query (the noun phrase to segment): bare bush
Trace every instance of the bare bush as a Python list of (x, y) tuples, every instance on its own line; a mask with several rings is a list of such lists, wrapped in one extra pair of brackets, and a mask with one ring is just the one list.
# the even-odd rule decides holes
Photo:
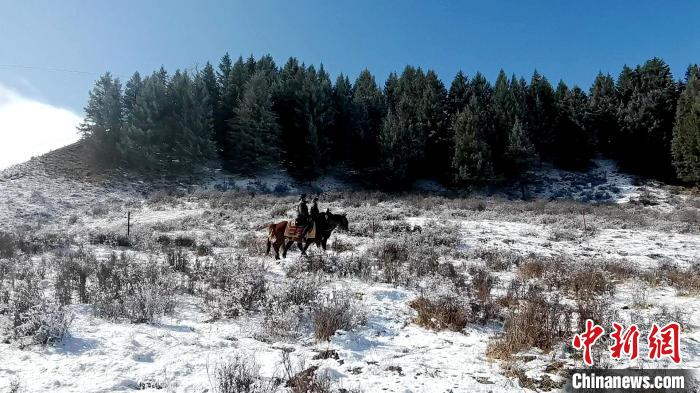
[(570, 309), (564, 305), (558, 297), (548, 301), (539, 291), (530, 290), (524, 301), (520, 302), (517, 307), (511, 309), (506, 318), (503, 335), (490, 344), (487, 352), (489, 356), (500, 359), (507, 359), (513, 354), (534, 347), (547, 351), (551, 350), (553, 346), (570, 337), (571, 329)]
[(366, 253), (355, 254), (340, 256), (337, 260), (337, 274), (341, 277), (356, 277), (360, 279), (369, 281), (373, 279), (373, 269), (374, 263)]
[(112, 247), (131, 247), (132, 243), (130, 239), (123, 234), (113, 233), (93, 233), (89, 235), (89, 240), (90, 244), (97, 245), (106, 245)]
[(497, 308), (493, 300), (491, 292), (497, 282), (497, 278), (484, 268), (477, 266), (470, 266), (469, 273), (472, 278), (471, 285), (472, 290), (475, 301), (471, 304), (473, 318), (484, 322), (493, 318), (496, 314)]
[(3, 330), (10, 340), (17, 342), (22, 347), (33, 344), (50, 345), (60, 342), (66, 334), (72, 318), (61, 305), (49, 301), (39, 283), (35, 277), (27, 277), (23, 280), (17, 281), (13, 290), (9, 292), (7, 302), (6, 309), (0, 316), (6, 319)]
[(330, 247), (331, 250), (339, 253), (343, 252), (354, 251), (355, 249), (354, 245), (351, 243), (343, 240), (335, 236), (333, 241), (331, 242)]
[(414, 243), (408, 238), (404, 238), (400, 240), (392, 240), (384, 242), (374, 247), (372, 250), (377, 262), (377, 266), (381, 272), (380, 280), (387, 283), (400, 284), (409, 286), (414, 284), (417, 278), (435, 274), (437, 273), (439, 268), (438, 253), (434, 248)]
[(213, 391), (216, 393), (271, 393), (275, 390), (276, 386), (269, 381), (265, 381), (260, 375), (260, 368), (253, 360), (238, 354), (231, 359), (216, 366), (214, 372)]
[(12, 258), (15, 254), (17, 247), (15, 237), (13, 234), (5, 232), (0, 232), (0, 258)]
[(349, 294), (342, 292), (333, 292), (329, 298), (317, 305), (313, 311), (312, 317), (315, 337), (320, 341), (327, 341), (339, 330), (350, 330), (364, 322), (365, 315), (360, 311), (358, 306)]
[(655, 268), (649, 269), (641, 273), (641, 277), (650, 287), (657, 287), (661, 285), (668, 285), (674, 288), (679, 296), (695, 296), (700, 294), (700, 264), (697, 263), (686, 268), (682, 268), (673, 263), (666, 262), (661, 264)]
[(415, 321), (418, 325), (435, 330), (443, 330), (462, 331), (470, 320), (469, 305), (465, 300), (454, 296), (443, 295), (432, 298), (421, 296), (413, 300), (408, 305), (416, 311), (417, 315)]
[(213, 318), (232, 317), (237, 317), (245, 311), (257, 310), (265, 299), (267, 288), (266, 270), (265, 266), (242, 257), (229, 258), (217, 257), (212, 265), (207, 266), (203, 272), (202, 283), (196, 293), (203, 298), (205, 309)]
[(90, 296), (94, 303), (94, 309), (97, 316), (112, 319), (125, 318), (134, 323), (154, 322), (158, 317), (171, 312), (174, 307), (174, 279), (170, 269), (154, 260), (144, 261), (135, 261), (124, 252), (119, 256), (112, 254), (109, 260), (100, 262), (96, 270), (96, 283)]
[(318, 366), (305, 367), (303, 362), (300, 362), (296, 365), (293, 364), (289, 352), (284, 351), (282, 355), (281, 367), (286, 381), (285, 386), (289, 388), (292, 393), (331, 393), (331, 381), (327, 376), (317, 375)]
[(248, 255), (252, 256), (256, 256), (263, 255), (266, 250), (266, 240), (268, 239), (256, 236), (255, 233), (250, 232), (245, 234), (236, 241), (236, 247), (247, 251)]
[(191, 248), (194, 249), (196, 245), (196, 242), (194, 238), (188, 236), (180, 235), (181, 236), (177, 236), (173, 241), (173, 244), (177, 247)]
[(85, 251), (82, 247), (75, 251), (68, 251), (59, 253), (55, 261), (56, 278), (54, 284), (55, 295), (60, 304), (66, 305), (72, 303), (73, 292), (77, 290), (79, 302), (83, 303), (87, 303), (89, 299), (87, 288), (88, 279), (93, 273), (97, 264), (95, 254)]
[(697, 263), (684, 269), (678, 267), (674, 265), (668, 265), (659, 269), (663, 277), (664, 281), (676, 289), (677, 294), (681, 296), (696, 296), (700, 294), (700, 263)]
[(610, 295), (614, 293), (615, 284), (605, 270), (599, 266), (589, 262), (582, 264), (577, 264), (562, 257), (540, 257), (527, 259), (519, 266), (519, 276), (524, 279), (540, 279), (550, 290), (557, 289), (569, 293), (575, 299), (588, 299), (605, 294)]
[(101, 217), (105, 216), (109, 214), (109, 208), (107, 204), (101, 203), (96, 203), (91, 209), (89, 213), (94, 217)]
[(516, 252), (500, 249), (492, 248), (494, 249), (481, 249), (476, 252), (476, 256), (482, 259), (490, 270), (495, 271), (502, 271), (509, 270), (513, 265), (517, 266), (521, 264), (523, 257)]
[(166, 262), (174, 271), (189, 274), (191, 269), (190, 264), (190, 260), (187, 252), (180, 248), (170, 248), (166, 250), (165, 258)]

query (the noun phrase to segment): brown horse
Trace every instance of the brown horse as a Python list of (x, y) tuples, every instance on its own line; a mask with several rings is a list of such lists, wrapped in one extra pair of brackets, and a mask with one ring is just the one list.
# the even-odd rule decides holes
[(282, 246), (282, 257), (286, 259), (286, 254), (291, 245), (296, 242), (300, 251), (305, 255), (306, 250), (311, 243), (315, 243), (318, 247), (322, 247), (325, 251), (327, 246), (327, 241), (335, 228), (340, 228), (344, 230), (348, 230), (348, 221), (345, 214), (333, 214), (328, 209), (325, 213), (319, 214), (316, 220), (316, 237), (312, 239), (303, 239), (307, 242), (302, 247), (302, 239), (289, 237), (285, 237), (285, 231), (289, 222), (283, 221), (268, 225), (268, 238), (266, 255), (269, 254), (272, 245), (275, 251), (275, 259), (279, 260), (279, 250)]

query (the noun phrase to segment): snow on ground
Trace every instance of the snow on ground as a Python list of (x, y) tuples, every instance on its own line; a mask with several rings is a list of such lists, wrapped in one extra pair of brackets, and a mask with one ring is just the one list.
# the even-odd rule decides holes
[[(421, 293), (416, 289), (338, 277), (324, 284), (324, 290), (340, 289), (350, 291), (359, 300), (367, 320), (353, 331), (340, 331), (328, 342), (317, 342), (309, 332), (296, 341), (267, 342), (256, 339), (261, 317), (254, 315), (213, 321), (201, 306), (201, 300), (189, 295), (178, 295), (174, 313), (153, 324), (114, 323), (94, 316), (90, 305), (82, 304), (68, 306), (74, 317), (69, 336), (55, 347), (34, 346), (22, 350), (11, 344), (0, 344), (0, 391), (5, 391), (13, 380), (19, 380), (27, 392), (102, 392), (140, 389), (147, 391), (199, 392), (212, 391), (212, 373), (216, 365), (239, 353), (256, 361), (264, 377), (279, 376), (282, 352), (291, 352), (295, 358), (319, 367), (317, 373), (325, 375), (339, 387), (369, 392), (500, 392), (526, 391), (515, 378), (505, 377), (501, 362), (486, 357), (488, 342), (503, 331), (498, 323), (470, 324), (461, 332), (428, 330), (414, 323), (415, 311), (407, 305)], [(35, 167), (16, 166), (0, 173), (0, 229), (11, 230), (23, 227), (36, 232), (62, 231), (78, 235), (96, 231), (123, 231), (125, 211), (131, 211), (136, 227), (172, 226), (170, 232), (180, 231), (198, 237), (212, 228), (191, 227), (205, 218), (227, 212), (185, 197), (173, 202), (149, 203), (147, 197), (155, 190), (140, 182), (87, 183), (55, 176)], [(700, 236), (695, 232), (685, 233), (645, 228), (599, 228), (589, 233), (575, 229), (577, 236), (559, 236), (560, 227), (540, 222), (477, 217), (442, 220), (441, 225), (456, 224), (462, 239), (459, 250), (498, 249), (541, 256), (564, 255), (583, 260), (620, 260), (648, 270), (668, 261), (685, 267), (700, 262)], [(587, 175), (547, 172), (548, 184), (535, 184), (536, 195), (548, 198), (572, 197), (587, 201), (614, 201), (625, 205), (646, 192), (661, 202), (661, 209), (674, 209), (674, 205), (665, 202), (671, 195), (663, 186), (635, 186), (631, 178), (618, 172), (609, 161), (596, 161), (597, 168)], [(618, 285), (613, 306), (628, 318), (653, 318), (662, 306), (683, 311), (686, 327), (682, 343), (685, 368), (700, 368), (700, 303), (697, 297), (681, 297), (668, 287), (649, 288), (629, 281)], [(282, 175), (253, 180), (224, 178), (213, 175), (196, 185), (181, 184), (176, 188), (265, 190), (293, 192), (302, 190)], [(540, 378), (553, 359), (560, 359), (571, 366), (577, 364), (558, 350), (546, 354), (536, 349), (523, 354), (534, 359), (521, 364), (529, 377)], [(270, 219), (270, 212), (253, 212), (249, 223), (213, 223), (215, 230), (236, 238), (252, 233), (265, 236), (257, 222)], [(378, 207), (412, 212), (398, 219), (415, 228), (435, 225), (435, 212), (416, 213), (401, 202), (386, 202)], [(268, 263), (270, 280), (285, 280), (285, 269), (303, 257), (293, 251), (288, 259), (277, 265), (268, 257), (255, 257)], [(367, 248), (368, 237), (339, 234), (333, 236), (353, 244), (358, 255)], [(640, 291), (647, 293), (649, 307), (641, 309), (628, 307)], [(500, 280), (498, 291), (517, 274), (513, 270), (495, 273)], [(313, 359), (321, 350), (336, 350), (339, 359)], [(326, 178), (322, 185), (327, 189), (344, 189), (342, 183)], [(98, 255), (105, 258), (111, 250), (97, 246)], [(235, 247), (216, 250), (221, 253), (240, 253)], [(350, 212), (357, 215), (370, 207), (361, 205)], [(68, 224), (71, 215), (77, 215), (77, 223)], [(583, 175), (591, 179), (581, 187)], [(94, 212), (104, 204), (106, 212)]]

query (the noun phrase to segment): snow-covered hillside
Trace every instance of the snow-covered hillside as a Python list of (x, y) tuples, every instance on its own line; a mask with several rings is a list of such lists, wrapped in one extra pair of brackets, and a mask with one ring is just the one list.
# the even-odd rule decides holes
[[(116, 174), (108, 178), (59, 172), (45, 157), (0, 172), (0, 228), (6, 236), (0, 239), (0, 271), (0, 320), (8, 316), (18, 289), (36, 279), (38, 295), (53, 305), (66, 288), (62, 269), (68, 261), (106, 266), (112, 256), (139, 265), (164, 267), (148, 290), (144, 305), (166, 293), (168, 306), (143, 323), (131, 323), (129, 318), (107, 316), (100, 301), (101, 273), (86, 267), (86, 299), (81, 299), (79, 285), (68, 286), (68, 331), (61, 341), (51, 345), (26, 344), (27, 339), (12, 334), (9, 319), (0, 324), (7, 339), (0, 346), (0, 392), (17, 385), (22, 391), (93, 392), (133, 390), (187, 392), (220, 391), (221, 370), (245, 362), (260, 391), (298, 391), (298, 375), (312, 375), (314, 391), (417, 392), (502, 392), (560, 389), (567, 369), (582, 365), (580, 356), (569, 344), (583, 309), (606, 322), (636, 323), (641, 327), (674, 319), (683, 325), (681, 368), (700, 368), (700, 197), (688, 190), (637, 181), (617, 171), (609, 161), (599, 161), (589, 174), (544, 171), (532, 187), (533, 201), (519, 201), (477, 192), (472, 197), (458, 198), (409, 193), (397, 195), (349, 190), (347, 185), (331, 178), (300, 186), (281, 174), (257, 180), (232, 178), (213, 171), (190, 177), (147, 182)], [(349, 231), (334, 231), (327, 252), (312, 246), (304, 257), (293, 247), (281, 262), (265, 254), (266, 224), (292, 217), (296, 191), (321, 191), (321, 209), (348, 214)], [(515, 316), (537, 302), (548, 305), (547, 313), (571, 328), (564, 336), (552, 337), (552, 344), (518, 348), (504, 356), (502, 346)], [(607, 366), (647, 366), (660, 364), (642, 358), (630, 363), (613, 361), (600, 352), (596, 360)], [(326, 340), (319, 330), (334, 312), (344, 325)], [(444, 311), (453, 307), (463, 318), (444, 326)], [(130, 238), (126, 238), (127, 213), (131, 216)], [(445, 306), (432, 316), (431, 303)]]

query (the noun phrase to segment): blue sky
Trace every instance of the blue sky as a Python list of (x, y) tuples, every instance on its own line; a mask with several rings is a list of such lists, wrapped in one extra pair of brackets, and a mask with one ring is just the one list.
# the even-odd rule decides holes
[(660, 56), (669, 63), (676, 77), (681, 78), (688, 63), (700, 61), (700, 1), (455, 1), (249, 1), (114, 1), (20, 1), (0, 0), (0, 85), (25, 97), (70, 110), (81, 116), (88, 91), (99, 74), (108, 70), (126, 80), (134, 71), (149, 72), (163, 65), (170, 70), (201, 66), (208, 60), (216, 61), (228, 50), (233, 56), (270, 53), (280, 64), (292, 55), (307, 63), (323, 63), (333, 76), (342, 71), (354, 77), (366, 66), (383, 82), (388, 73), (409, 64), (435, 69), (447, 85), (458, 70), (462, 69), (470, 75), (479, 69), (492, 81), (500, 69), (529, 77), (535, 68), (554, 82), (563, 79), (570, 84), (578, 84), (587, 89), (598, 70), (617, 74), (623, 64), (637, 64), (653, 56)]

